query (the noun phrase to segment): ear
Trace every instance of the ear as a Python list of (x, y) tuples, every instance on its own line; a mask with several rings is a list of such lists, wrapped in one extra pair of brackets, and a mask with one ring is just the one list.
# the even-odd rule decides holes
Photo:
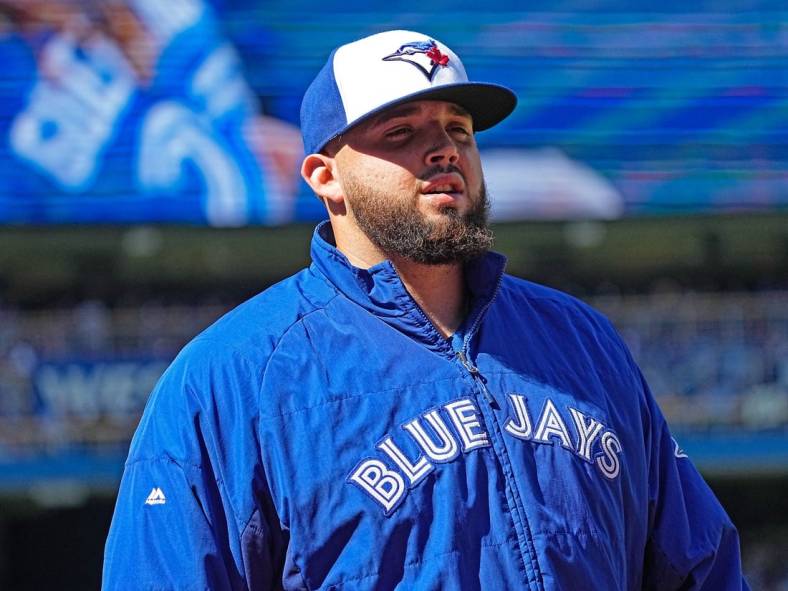
[(335, 205), (344, 204), (344, 192), (339, 182), (336, 166), (334, 159), (323, 154), (309, 154), (303, 161), (301, 169), (301, 175), (311, 188), (319, 197), (327, 200)]

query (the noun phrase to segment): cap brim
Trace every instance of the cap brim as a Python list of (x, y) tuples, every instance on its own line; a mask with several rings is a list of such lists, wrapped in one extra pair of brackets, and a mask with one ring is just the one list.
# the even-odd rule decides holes
[(512, 113), (517, 103), (517, 98), (513, 91), (506, 87), (496, 84), (476, 82), (464, 82), (433, 87), (400, 97), (393, 101), (386, 103), (367, 113), (362, 117), (348, 124), (319, 146), (318, 151), (323, 149), (329, 142), (372, 117), (394, 106), (416, 100), (436, 100), (452, 102), (461, 106), (472, 116), (474, 132), (488, 129), (496, 125)]

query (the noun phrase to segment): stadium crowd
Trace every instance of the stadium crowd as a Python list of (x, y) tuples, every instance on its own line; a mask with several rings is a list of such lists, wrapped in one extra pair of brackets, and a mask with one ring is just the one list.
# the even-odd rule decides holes
[[(788, 294), (782, 291), (740, 294), (663, 293), (644, 296), (597, 297), (588, 301), (611, 318), (630, 348), (675, 430), (703, 431), (718, 428), (751, 430), (788, 429)], [(169, 361), (190, 338), (232, 306), (215, 303), (172, 305), (151, 302), (128, 307), (110, 308), (96, 300), (88, 300), (67, 308), (27, 311), (0, 306), (0, 417), (9, 418), (34, 414), (37, 405), (35, 380), (38, 370), (46, 363), (73, 361), (85, 364), (136, 359)]]

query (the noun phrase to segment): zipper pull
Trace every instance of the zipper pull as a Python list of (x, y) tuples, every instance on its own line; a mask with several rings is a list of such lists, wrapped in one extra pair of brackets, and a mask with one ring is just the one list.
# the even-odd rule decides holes
[(486, 385), (486, 379), (482, 375), (476, 366), (475, 366), (470, 362), (462, 351), (458, 351), (457, 356), (462, 364), (465, 368), (477, 382), (480, 386), (483, 394), (492, 408), (497, 410), (499, 407), (495, 399), (489, 391)]

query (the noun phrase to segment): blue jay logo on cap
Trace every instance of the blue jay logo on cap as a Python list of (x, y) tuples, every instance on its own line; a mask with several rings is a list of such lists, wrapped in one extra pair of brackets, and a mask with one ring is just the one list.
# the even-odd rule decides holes
[(427, 41), (415, 41), (401, 45), (396, 51), (389, 55), (384, 57), (382, 61), (403, 61), (411, 64), (418, 68), (427, 78), (430, 82), (439, 67), (446, 67), (449, 61), (449, 57), (440, 51), (435, 41), (431, 39)]

